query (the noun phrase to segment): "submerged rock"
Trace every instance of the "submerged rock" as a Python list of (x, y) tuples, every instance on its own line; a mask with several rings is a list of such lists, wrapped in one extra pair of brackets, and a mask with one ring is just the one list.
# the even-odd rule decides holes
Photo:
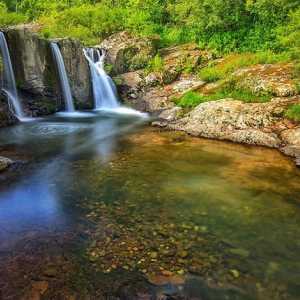
[(0, 157), (0, 172), (1, 172), (5, 170), (10, 166), (14, 163), (13, 162), (11, 159), (1, 156)]

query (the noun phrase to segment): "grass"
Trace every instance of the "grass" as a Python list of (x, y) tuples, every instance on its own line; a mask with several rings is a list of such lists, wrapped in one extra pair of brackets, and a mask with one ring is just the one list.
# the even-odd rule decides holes
[(295, 104), (291, 106), (290, 106), (285, 113), (285, 117), (286, 117), (291, 120), (300, 122), (300, 104)]
[(267, 94), (263, 95), (256, 95), (251, 92), (252, 91), (239, 89), (233, 90), (221, 89), (223, 90), (216, 91), (215, 93), (206, 95), (202, 94), (192, 91), (185, 93), (182, 97), (172, 100), (179, 106), (185, 108), (193, 108), (202, 103), (210, 101), (214, 101), (227, 98), (231, 98), (242, 101), (246, 103), (262, 103), (270, 101), (271, 95)]
[(220, 63), (216, 64), (209, 65), (199, 71), (198, 76), (203, 80), (207, 82), (214, 82), (219, 80), (224, 79), (230, 74), (239, 69), (242, 68), (257, 64), (269, 64), (281, 62), (286, 62), (290, 60), (290, 56), (286, 53), (276, 54), (271, 51), (263, 51), (265, 52), (249, 53), (239, 53), (231, 54), (225, 57)]

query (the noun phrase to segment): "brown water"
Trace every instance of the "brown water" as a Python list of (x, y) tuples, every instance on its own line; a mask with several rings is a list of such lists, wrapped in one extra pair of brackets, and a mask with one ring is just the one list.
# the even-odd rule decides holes
[(2, 154), (9, 154), (29, 162), (2, 175), (0, 190), (0, 299), (87, 299), (300, 299), (300, 170), (295, 168), (292, 162), (275, 150), (193, 138), (180, 133), (164, 132), (141, 127), (139, 119), (124, 117), (103, 116), (92, 118), (71, 120), (59, 118), (17, 126), (0, 132)]

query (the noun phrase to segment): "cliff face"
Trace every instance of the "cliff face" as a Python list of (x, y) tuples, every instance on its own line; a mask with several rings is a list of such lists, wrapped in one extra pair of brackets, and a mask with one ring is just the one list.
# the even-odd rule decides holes
[[(50, 114), (58, 110), (63, 109), (63, 103), (61, 95), (61, 91), (55, 62), (54, 62), (50, 46), (50, 41), (41, 37), (37, 34), (34, 26), (30, 25), (23, 25), (7, 29), (5, 33), (10, 52), (12, 62), (17, 84), (18, 90), (27, 112), (33, 116)], [(62, 39), (57, 41), (61, 49), (73, 94), (75, 105), (79, 108), (90, 108), (92, 105), (90, 74), (88, 66), (82, 54), (82, 46), (79, 42), (69, 39)]]

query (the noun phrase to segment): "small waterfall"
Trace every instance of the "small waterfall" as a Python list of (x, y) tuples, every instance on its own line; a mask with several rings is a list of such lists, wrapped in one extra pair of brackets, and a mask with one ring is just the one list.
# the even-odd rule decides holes
[(118, 101), (116, 88), (112, 80), (106, 73), (104, 67), (105, 51), (94, 48), (87, 48), (83, 50), (85, 56), (89, 63), (90, 67), (92, 82), (93, 89), (94, 103), (95, 109), (114, 109), (120, 106)]
[(51, 42), (51, 48), (55, 62), (56, 62), (60, 80), (61, 87), (65, 104), (65, 108), (67, 112), (74, 112), (75, 110), (70, 86), (69, 82), (64, 63), (60, 50), (57, 44), (58, 43)]
[(24, 118), (23, 108), (19, 99), (17, 91), (15, 78), (13, 70), (9, 51), (5, 36), (3, 32), (0, 32), (0, 49), (2, 57), (3, 63), (2, 89), (7, 95), (9, 103), (10, 108), (14, 113), (17, 118), (20, 119)]

